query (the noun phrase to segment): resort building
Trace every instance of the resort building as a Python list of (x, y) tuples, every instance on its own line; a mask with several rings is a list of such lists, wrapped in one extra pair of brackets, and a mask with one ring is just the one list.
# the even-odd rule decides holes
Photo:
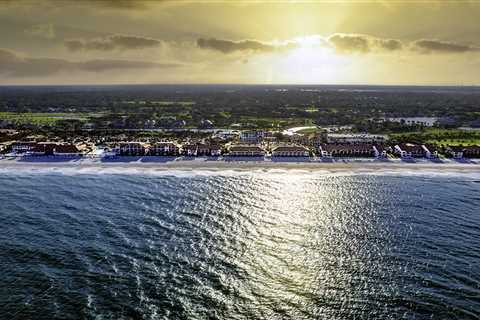
[(448, 152), (456, 159), (467, 158), (480, 158), (480, 146), (452, 146), (448, 148)]
[(200, 156), (220, 156), (222, 152), (222, 149), (220, 145), (216, 144), (197, 144), (197, 155)]
[(233, 156), (252, 156), (261, 157), (265, 156), (266, 152), (265, 151), (261, 146), (257, 145), (234, 145), (230, 147), (228, 155)]
[(464, 147), (463, 153), (465, 157), (470, 158), (479, 158), (480, 156), (480, 146), (476, 145), (477, 146), (468, 146)]
[(37, 146), (37, 143), (35, 142), (16, 142), (11, 145), (11, 151), (14, 153), (19, 154), (26, 153), (29, 151), (30, 151)]
[(261, 141), (264, 137), (265, 136), (265, 132), (261, 131), (242, 131), (240, 134), (240, 140), (245, 143), (257, 143)]
[(82, 155), (81, 151), (73, 144), (58, 144), (54, 146), (53, 153), (54, 156), (65, 157), (77, 157)]
[(425, 157), (429, 158), (431, 155), (430, 151), (424, 146), (422, 145), (413, 144), (409, 143), (403, 143), (401, 144), (395, 145), (394, 150), (396, 154), (397, 154), (402, 158), (421, 158)]
[(327, 142), (330, 143), (384, 143), (386, 140), (386, 136), (382, 135), (362, 134), (345, 134), (327, 133)]
[(222, 148), (221, 146), (217, 144), (203, 143), (192, 143), (184, 145), (183, 144), (182, 151), (183, 149), (183, 154), (187, 156), (220, 156), (222, 152)]
[(387, 158), (388, 156), (387, 147), (386, 149), (384, 145), (377, 144), (379, 145), (373, 145), (372, 147), (374, 151), (374, 156), (377, 158)]
[(125, 143), (120, 143), (118, 150), (118, 154), (122, 156), (144, 156), (146, 153), (146, 146), (144, 143), (138, 142), (123, 142)]
[(40, 142), (33, 145), (35, 146), (25, 153), (25, 155), (30, 156), (49, 156), (70, 157), (81, 156), (82, 152), (78, 149), (76, 145), (68, 143), (46, 142)]
[(154, 144), (153, 144), (149, 150), (149, 155), (156, 156), (175, 156), (179, 155), (180, 151), (180, 147), (176, 144), (173, 142), (159, 142)]
[(283, 146), (278, 146), (273, 148), (272, 151), (272, 156), (275, 157), (308, 157), (310, 154), (309, 149), (303, 146), (295, 145), (281, 145)]
[(321, 144), (319, 148), (319, 152), (322, 157), (375, 157), (376, 153), (373, 144), (361, 143), (356, 144)]

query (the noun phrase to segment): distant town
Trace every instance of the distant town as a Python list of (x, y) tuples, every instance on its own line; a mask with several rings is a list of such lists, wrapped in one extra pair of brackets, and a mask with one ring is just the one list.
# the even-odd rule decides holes
[(264, 86), (115, 86), (105, 87), (0, 87), (0, 157), (47, 157), (68, 158), (85, 157), (109, 159), (119, 157), (215, 157), (238, 159), (249, 157), (322, 159), (349, 158), (369, 158), (383, 160), (396, 158), (411, 161), (426, 159), (437, 161), (448, 158), (461, 160), (480, 158), (480, 88), (428, 87), (352, 87), (290, 86), (286, 87)]

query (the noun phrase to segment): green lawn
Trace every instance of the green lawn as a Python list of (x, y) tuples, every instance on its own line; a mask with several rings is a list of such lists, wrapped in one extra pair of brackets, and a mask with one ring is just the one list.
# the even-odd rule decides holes
[(63, 120), (74, 120), (87, 121), (91, 115), (82, 113), (24, 113), (4, 112), (0, 112), (0, 120), (6, 120), (15, 124), (23, 124), (46, 125), (51, 125), (58, 121)]
[(480, 145), (480, 131), (472, 131), (453, 129), (441, 129), (431, 128), (421, 132), (406, 133), (400, 134), (391, 134), (389, 138), (402, 141), (415, 141), (429, 144), (440, 145)]

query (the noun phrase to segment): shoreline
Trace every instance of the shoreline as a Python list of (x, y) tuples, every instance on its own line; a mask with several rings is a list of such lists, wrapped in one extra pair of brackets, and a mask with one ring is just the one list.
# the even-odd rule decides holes
[(463, 163), (451, 160), (438, 163), (427, 160), (422, 160), (414, 162), (409, 162), (398, 160), (381, 161), (370, 159), (338, 159), (332, 162), (318, 161), (295, 161), (295, 159), (285, 159), (278, 161), (255, 159), (239, 159), (231, 160), (200, 158), (186, 159), (158, 158), (154, 159), (134, 158), (125, 158), (106, 160), (96, 158), (62, 159), (43, 158), (19, 159), (0, 159), (0, 169), (6, 170), (39, 169), (97, 169), (101, 170), (110, 169), (149, 169), (157, 171), (247, 171), (291, 170), (338, 172), (345, 171), (369, 171), (373, 172), (413, 170), (417, 171), (454, 172), (470, 172), (480, 173), (480, 161), (472, 161)]

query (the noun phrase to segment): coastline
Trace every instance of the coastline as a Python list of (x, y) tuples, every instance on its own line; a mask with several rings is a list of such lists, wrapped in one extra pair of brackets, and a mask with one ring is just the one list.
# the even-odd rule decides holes
[(368, 159), (336, 159), (330, 162), (299, 159), (265, 160), (259, 159), (238, 159), (232, 160), (204, 158), (183, 159), (163, 158), (141, 158), (129, 157), (106, 160), (98, 158), (60, 159), (44, 157), (26, 159), (18, 158), (14, 159), (10, 158), (0, 159), (0, 169), (9, 171), (22, 170), (51, 169), (96, 169), (103, 170), (114, 169), (118, 170), (125, 169), (131, 169), (163, 171), (261, 171), (282, 170), (321, 171), (335, 172), (350, 171), (381, 172), (388, 171), (424, 171), (447, 172), (480, 173), (480, 161), (459, 162), (450, 160), (438, 163), (423, 159), (412, 162), (402, 161), (398, 159), (383, 161)]

